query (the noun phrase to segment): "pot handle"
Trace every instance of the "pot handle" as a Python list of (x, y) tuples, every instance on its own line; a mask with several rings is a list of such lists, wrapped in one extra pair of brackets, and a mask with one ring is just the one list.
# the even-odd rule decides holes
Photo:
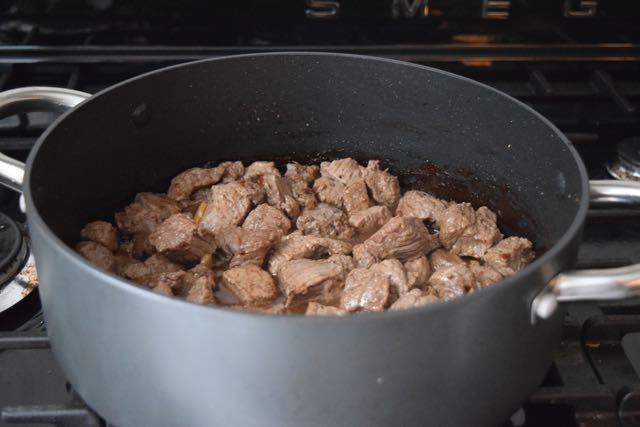
[[(63, 112), (76, 105), (92, 95), (87, 93), (64, 88), (48, 87), (26, 87), (0, 92), (0, 119), (14, 114), (35, 111), (50, 111)], [(0, 152), (0, 184), (18, 192), (22, 192), (25, 164)]]
[[(546, 319), (552, 316), (556, 310), (559, 302), (594, 300), (614, 300), (640, 296), (640, 263), (628, 266), (616, 268), (581, 270), (563, 272), (554, 277), (549, 283), (534, 299), (532, 303), (532, 324), (538, 319)], [(608, 180), (595, 180), (590, 182), (590, 206), (597, 207), (640, 208), (640, 183), (628, 181)]]

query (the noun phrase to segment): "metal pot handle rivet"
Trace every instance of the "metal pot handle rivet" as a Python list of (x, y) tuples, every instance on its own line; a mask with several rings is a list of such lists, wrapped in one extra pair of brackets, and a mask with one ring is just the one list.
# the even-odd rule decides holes
[[(0, 119), (14, 114), (37, 111), (53, 111), (62, 112), (77, 105), (92, 95), (87, 93), (70, 89), (51, 87), (26, 87), (0, 92)], [(10, 188), (18, 192), (22, 192), (25, 164), (0, 152), (0, 185)], [(22, 199), (20, 207), (24, 206)]]
[[(640, 296), (640, 263), (628, 266), (616, 268), (581, 270), (563, 272), (554, 277), (549, 283), (533, 300), (531, 310), (533, 324), (539, 319), (546, 319), (552, 316), (560, 302), (595, 300), (614, 300)], [(640, 207), (640, 183), (627, 181), (609, 180), (592, 180), (590, 184), (590, 206), (598, 207), (632, 208), (636, 209)]]

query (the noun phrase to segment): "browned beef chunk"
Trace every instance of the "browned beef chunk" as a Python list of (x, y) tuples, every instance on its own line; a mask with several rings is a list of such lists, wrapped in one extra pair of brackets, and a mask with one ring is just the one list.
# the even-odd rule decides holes
[(269, 305), (259, 305), (259, 306), (239, 304), (232, 304), (228, 306), (242, 311), (255, 312), (273, 314), (277, 314), (286, 313), (290, 311), (284, 306), (284, 303), (273, 303)]
[(439, 298), (447, 300), (464, 294), (467, 291), (473, 288), (475, 284), (475, 277), (468, 267), (464, 264), (457, 264), (444, 268), (436, 270), (430, 277), (429, 282), (431, 288)]
[(211, 189), (209, 188), (203, 188), (201, 189), (195, 190), (192, 194), (190, 199), (195, 202), (197, 202), (208, 201), (210, 197), (211, 193)]
[(76, 246), (76, 251), (81, 254), (84, 258), (103, 269), (114, 272), (116, 269), (116, 260), (114, 254), (109, 249), (102, 245), (93, 241), (81, 241)]
[(244, 186), (244, 190), (246, 194), (249, 198), (254, 206), (256, 206), (266, 201), (266, 196), (264, 187), (258, 182), (250, 180), (251, 181), (237, 181)]
[(103, 221), (96, 221), (88, 223), (80, 232), (80, 235), (83, 240), (89, 240), (101, 244), (111, 251), (114, 252), (118, 250), (119, 244), (119, 237), (116, 228), (110, 223)]
[(354, 230), (348, 223), (347, 217), (343, 211), (328, 204), (320, 203), (315, 209), (305, 210), (298, 218), (296, 222), (297, 228), (306, 235), (312, 235), (333, 238), (343, 240), (349, 240), (354, 234)]
[(347, 275), (340, 303), (342, 308), (350, 312), (357, 311), (383, 311), (389, 302), (390, 292), (390, 285), (389, 278), (383, 273), (369, 269), (360, 268), (356, 268)]
[(475, 287), (478, 288), (484, 287), (495, 283), (501, 280), (503, 277), (500, 273), (493, 268), (487, 265), (485, 266), (481, 265), (478, 261), (473, 260), (468, 263), (468, 266), (475, 278)]
[(199, 233), (204, 236), (208, 235), (213, 236), (219, 231), (226, 228), (240, 224), (251, 208), (252, 204), (251, 200), (243, 184), (239, 182), (231, 182), (226, 184), (219, 184), (212, 187), (209, 201), (199, 224)]
[(222, 283), (241, 303), (255, 305), (266, 304), (271, 302), (277, 297), (277, 289), (270, 274), (259, 267), (254, 265), (243, 265), (226, 270), (222, 275)]
[(499, 242), (487, 251), (483, 258), (485, 264), (493, 268), (503, 275), (508, 276), (513, 274), (525, 266), (532, 261), (534, 257), (534, 253), (532, 248), (532, 244), (528, 239), (519, 237), (509, 237)]
[(215, 168), (194, 168), (188, 169), (173, 178), (167, 193), (168, 197), (177, 201), (188, 199), (192, 193), (196, 190), (204, 187), (208, 187), (218, 182), (222, 177), (224, 172), (224, 168), (217, 167)]
[(162, 283), (152, 288), (153, 292), (169, 296), (173, 296), (173, 291), (169, 285), (165, 283)]
[(410, 260), (404, 263), (404, 267), (407, 275), (407, 283), (409, 289), (416, 287), (423, 289), (427, 286), (428, 280), (432, 273), (432, 269), (427, 257), (423, 255), (423, 256)]
[(229, 227), (218, 232), (216, 240), (221, 250), (225, 252), (230, 260), (229, 266), (232, 267), (248, 264), (252, 264), (258, 266), (262, 266), (266, 255), (279, 238), (280, 234), (278, 230), (249, 230), (238, 227)]
[(353, 258), (356, 263), (357, 267), (362, 268), (367, 268), (373, 265), (378, 262), (378, 259), (369, 252), (366, 248), (364, 244), (358, 244), (353, 247)]
[(354, 213), (349, 216), (349, 224), (355, 228), (356, 232), (356, 237), (358, 241), (364, 241), (377, 231), (392, 218), (391, 212), (389, 210), (386, 206), (374, 206)]
[(215, 291), (216, 287), (216, 275), (214, 271), (202, 264), (199, 264), (186, 271), (179, 285), (173, 288), (175, 295), (186, 296), (190, 290), (198, 281), (206, 282), (208, 287)]
[(316, 180), (313, 185), (313, 189), (321, 202), (329, 204), (339, 208), (343, 208), (343, 197), (345, 185), (339, 181), (328, 177), (321, 177)]
[(444, 249), (437, 249), (429, 255), (430, 263), (434, 270), (438, 270), (444, 268), (449, 267), (456, 264), (463, 264), (464, 262), (459, 256), (448, 251)]
[(168, 287), (172, 290), (171, 294), (174, 295), (174, 289), (179, 289), (182, 285), (182, 280), (185, 274), (184, 271), (175, 271), (173, 272), (162, 272), (150, 274), (136, 279), (136, 282), (146, 286), (152, 289), (159, 287), (164, 288)]
[(393, 212), (394, 212), (400, 198), (400, 188), (398, 179), (385, 170), (380, 170), (379, 165), (379, 161), (375, 160), (369, 160), (364, 176), (366, 184), (370, 191), (373, 199), (378, 203), (387, 207)]
[(319, 176), (319, 167), (316, 165), (302, 165), (295, 162), (286, 164), (286, 168), (285, 177), (293, 181), (300, 181), (306, 184), (312, 184)]
[(300, 206), (304, 209), (313, 209), (316, 205), (315, 191), (310, 187), (319, 175), (319, 167), (316, 165), (301, 165), (297, 163), (288, 163), (285, 177), (289, 183), (294, 197)]
[(276, 246), (272, 254), (269, 259), (269, 271), (273, 274), (277, 273), (284, 263), (291, 260), (305, 258), (320, 258), (328, 255), (341, 254), (347, 254), (351, 253), (352, 247), (349, 243), (342, 241), (333, 239), (314, 236), (304, 236), (298, 232), (294, 232), (287, 236), (280, 242)]
[(337, 307), (324, 305), (314, 302), (310, 302), (307, 307), (305, 314), (308, 315), (321, 315), (319, 316), (328, 315), (336, 315), (341, 316), (349, 313), (345, 310)]
[(132, 263), (127, 265), (124, 269), (123, 274), (126, 277), (138, 282), (142, 277), (159, 273), (173, 272), (180, 271), (182, 267), (178, 264), (173, 263), (163, 255), (159, 254), (154, 254), (143, 262)]
[(335, 263), (341, 266), (346, 273), (356, 267), (354, 259), (350, 256), (342, 254), (336, 254), (328, 257), (327, 260), (329, 262)]
[(279, 209), (273, 207), (265, 203), (259, 205), (249, 213), (242, 225), (242, 228), (248, 230), (274, 231), (281, 237), (288, 233), (292, 224), (288, 217)]
[(277, 276), (280, 287), (285, 297), (285, 306), (290, 307), (313, 301), (330, 305), (339, 299), (339, 292), (344, 283), (344, 272), (342, 267), (338, 264), (322, 260), (297, 259), (297, 260), (286, 261), (278, 271)]
[(401, 197), (396, 210), (396, 214), (400, 216), (414, 217), (433, 222), (437, 222), (441, 215), (449, 204), (445, 201), (434, 197), (424, 192), (418, 191), (408, 191)]
[(274, 162), (270, 161), (257, 161), (250, 164), (245, 170), (244, 179), (249, 180), (264, 175), (274, 175), (279, 176), (281, 175), (279, 171), (275, 166)]
[(344, 158), (328, 162), (322, 162), (320, 165), (320, 172), (323, 177), (331, 178), (340, 182), (346, 184), (355, 179), (363, 178), (364, 168), (358, 164), (358, 162), (351, 158)]
[(215, 304), (216, 300), (214, 294), (213, 288), (209, 280), (205, 277), (200, 277), (195, 280), (192, 285), (189, 289), (186, 296), (186, 300), (192, 302), (202, 304)]
[(229, 182), (241, 179), (245, 173), (245, 169), (243, 164), (239, 161), (226, 161), (219, 164), (218, 167), (224, 170), (223, 178), (223, 182)]
[(410, 288), (409, 287), (406, 272), (402, 263), (396, 259), (387, 259), (370, 267), (368, 270), (380, 272), (389, 278), (389, 287), (390, 301), (395, 301), (400, 296), (408, 292)]
[(479, 258), (493, 245), (501, 239), (502, 235), (498, 229), (496, 223), (496, 215), (486, 207), (481, 207), (475, 212), (469, 203), (462, 203), (460, 204), (452, 204), (442, 212), (438, 224), (440, 231), (439, 237), (444, 247), (454, 253), (463, 256), (468, 256)]
[(130, 252), (134, 257), (141, 258), (145, 258), (152, 255), (156, 252), (154, 246), (148, 241), (149, 234), (141, 233), (137, 233), (132, 236), (130, 243), (131, 243)]
[(267, 201), (270, 205), (283, 211), (291, 218), (294, 218), (298, 216), (300, 212), (300, 208), (296, 200), (293, 196), (290, 184), (286, 179), (274, 174), (267, 174), (261, 176), (259, 180), (265, 191)]
[(204, 255), (213, 253), (216, 248), (215, 244), (209, 239), (204, 239), (197, 234), (197, 226), (190, 217), (184, 214), (174, 214), (161, 223), (149, 237), (149, 241), (155, 247), (157, 251), (163, 254), (173, 261), (186, 264), (199, 262)]
[(440, 245), (436, 236), (429, 233), (422, 221), (416, 218), (406, 217), (394, 217), (368, 239), (364, 243), (365, 247), (370, 253), (380, 259), (391, 258), (397, 258), (403, 261), (418, 257), (429, 252)]
[(343, 204), (346, 211), (350, 214), (369, 208), (369, 198), (366, 185), (364, 179), (354, 179), (346, 184), (343, 194)]
[(122, 250), (122, 249), (115, 253), (115, 272), (120, 275), (124, 275), (124, 272), (129, 265), (134, 264), (143, 264), (139, 260), (133, 257), (127, 252)]
[(438, 301), (438, 299), (435, 295), (427, 293), (420, 289), (415, 288), (406, 293), (402, 295), (391, 305), (390, 310), (398, 310), (421, 306), (429, 304)]
[(127, 234), (140, 234), (148, 236), (160, 223), (170, 216), (180, 212), (180, 206), (174, 201), (161, 194), (147, 193), (142, 192), (136, 195), (134, 202), (125, 207), (124, 211), (115, 214), (115, 218), (119, 229)]

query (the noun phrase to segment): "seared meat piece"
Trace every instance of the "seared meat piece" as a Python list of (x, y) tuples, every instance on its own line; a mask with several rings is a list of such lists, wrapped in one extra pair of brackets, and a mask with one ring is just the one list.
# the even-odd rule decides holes
[(229, 266), (233, 267), (246, 264), (252, 264), (258, 266), (262, 265), (266, 255), (280, 237), (280, 230), (249, 230), (238, 227), (230, 227), (218, 232), (216, 240), (221, 250), (225, 252), (230, 260)]
[(242, 303), (256, 305), (271, 303), (277, 296), (277, 289), (270, 274), (259, 267), (254, 265), (243, 265), (226, 270), (222, 275), (222, 284)]
[(366, 185), (364, 179), (354, 179), (346, 184), (343, 194), (343, 204), (346, 211), (350, 214), (369, 208), (369, 198)]
[(296, 163), (289, 163), (287, 166), (287, 170), (285, 176), (291, 187), (292, 193), (299, 205), (304, 209), (313, 209), (316, 205), (315, 191), (309, 187), (319, 175), (319, 167), (316, 165), (307, 166)]
[(244, 179), (247, 180), (263, 175), (267, 175), (271, 174), (273, 175), (280, 176), (280, 172), (278, 170), (275, 166), (274, 162), (270, 161), (255, 161), (248, 166), (245, 170)]
[(134, 202), (125, 207), (124, 211), (116, 213), (115, 217), (118, 228), (125, 233), (130, 234), (135, 234), (139, 233), (145, 235), (149, 234), (163, 221), (170, 216), (180, 212), (180, 206), (174, 201), (161, 194), (147, 193), (142, 192), (136, 195)]
[(357, 233), (357, 240), (364, 241), (377, 231), (392, 218), (391, 212), (389, 210), (386, 206), (374, 206), (354, 213), (349, 216), (349, 224), (355, 228)]
[(456, 254), (463, 256), (469, 256), (477, 258), (482, 257), (488, 248), (489, 248), (500, 240), (502, 236), (496, 225), (496, 216), (492, 211), (485, 207), (481, 207), (475, 212), (469, 203), (463, 203), (451, 205), (443, 211), (438, 222), (440, 230), (439, 237), (444, 247)]
[(350, 256), (341, 254), (335, 254), (327, 258), (327, 261), (330, 262), (335, 263), (339, 265), (343, 268), (345, 272), (347, 272), (355, 268), (356, 266), (354, 259)]
[(208, 201), (211, 195), (211, 189), (209, 188), (200, 188), (202, 189), (195, 190), (191, 195), (190, 199), (194, 202), (199, 202), (197, 203), (204, 201)]
[(401, 197), (396, 210), (396, 214), (399, 216), (403, 216), (419, 218), (423, 220), (428, 220), (432, 222), (437, 222), (441, 215), (449, 204), (445, 201), (434, 197), (424, 192), (418, 191), (408, 191)]
[(262, 185), (265, 191), (267, 201), (270, 205), (283, 211), (291, 218), (294, 218), (298, 216), (300, 212), (300, 208), (296, 200), (293, 195), (289, 182), (284, 178), (278, 175), (272, 174), (267, 174), (261, 176), (259, 181)]
[(239, 161), (226, 161), (219, 164), (218, 167), (224, 170), (223, 178), (223, 182), (229, 182), (233, 181), (238, 180), (244, 176), (245, 170), (244, 165)]
[(161, 294), (169, 296), (173, 296), (173, 293), (171, 288), (168, 284), (164, 283), (160, 283), (160, 284), (152, 288), (152, 291)]
[(192, 302), (202, 304), (215, 304), (216, 300), (214, 295), (213, 288), (209, 280), (205, 277), (197, 278), (189, 289), (186, 296), (186, 300)]
[(322, 162), (320, 165), (320, 172), (322, 176), (334, 179), (344, 184), (346, 184), (355, 179), (363, 178), (364, 168), (358, 164), (358, 162), (351, 158), (344, 158), (328, 162)]
[(249, 213), (242, 225), (242, 229), (251, 230), (275, 231), (281, 237), (288, 233), (291, 227), (291, 222), (285, 214), (280, 210), (265, 203), (258, 206)]
[(429, 280), (432, 289), (439, 298), (447, 300), (464, 294), (467, 291), (473, 288), (475, 284), (475, 277), (468, 267), (464, 264), (457, 264), (437, 270), (432, 274)]
[(350, 312), (363, 310), (364, 311), (383, 311), (389, 302), (390, 292), (390, 282), (388, 277), (383, 273), (370, 269), (356, 268), (347, 275), (344, 288), (341, 299), (341, 307)]
[(190, 217), (184, 214), (174, 214), (161, 223), (149, 237), (149, 242), (155, 247), (157, 251), (163, 254), (173, 261), (186, 264), (199, 262), (204, 255), (213, 253), (216, 248), (215, 244), (209, 239), (204, 239), (197, 234), (197, 226)]
[(257, 306), (238, 304), (232, 304), (228, 306), (238, 310), (244, 311), (264, 313), (273, 314), (280, 314), (290, 312), (285, 307), (283, 303), (273, 303), (269, 305)]
[(277, 244), (272, 255), (269, 259), (269, 270), (272, 274), (276, 274), (285, 262), (296, 259), (309, 258), (319, 258), (327, 255), (342, 254), (347, 254), (351, 253), (352, 245), (346, 242), (338, 240), (313, 236), (304, 236), (298, 232), (294, 232)]
[(389, 278), (389, 285), (390, 301), (395, 301), (400, 296), (408, 292), (410, 288), (409, 287), (406, 272), (402, 263), (396, 259), (387, 259), (370, 267), (368, 270), (380, 272)]
[(224, 172), (224, 168), (217, 167), (215, 168), (194, 168), (188, 169), (173, 178), (167, 193), (168, 197), (177, 201), (188, 199), (192, 193), (196, 190), (204, 187), (208, 187), (218, 182), (222, 177)]
[(109, 249), (102, 245), (93, 241), (81, 241), (76, 246), (76, 251), (86, 259), (99, 267), (108, 271), (114, 272), (116, 269), (116, 260), (114, 254)]
[(339, 291), (343, 287), (345, 276), (343, 268), (338, 264), (322, 260), (297, 259), (285, 262), (279, 270), (277, 276), (280, 287), (285, 296), (285, 307), (291, 307), (311, 301), (318, 302), (329, 305), (337, 301), (339, 297)]
[(343, 208), (343, 197), (345, 185), (335, 179), (327, 177), (321, 177), (316, 180), (313, 185), (313, 189), (317, 195), (318, 198), (321, 202), (329, 204), (339, 208)]
[(443, 249), (437, 249), (429, 255), (430, 263), (434, 270), (438, 270), (444, 268), (457, 264), (463, 264), (464, 262), (459, 256), (448, 251)]
[(123, 276), (138, 282), (142, 277), (159, 273), (174, 272), (179, 271), (183, 268), (181, 266), (172, 262), (162, 254), (155, 254), (143, 262), (131, 263), (124, 267)]
[(427, 257), (423, 255), (423, 256), (408, 261), (403, 264), (407, 275), (407, 284), (409, 289), (416, 287), (421, 288), (425, 288), (433, 271)]
[(349, 313), (347, 311), (337, 307), (324, 305), (314, 302), (310, 302), (307, 307), (305, 314), (308, 315), (336, 315), (341, 316)]
[(348, 223), (347, 218), (343, 211), (328, 204), (320, 203), (315, 209), (309, 210), (305, 210), (298, 218), (296, 222), (297, 228), (306, 235), (313, 235), (323, 237), (335, 238), (342, 240), (349, 240), (354, 234), (354, 230)]
[(115, 272), (120, 275), (124, 277), (124, 272), (129, 265), (134, 264), (143, 264), (139, 260), (133, 257), (126, 251), (120, 250), (114, 254), (115, 260)]
[(478, 288), (484, 287), (495, 283), (502, 280), (503, 276), (497, 271), (493, 268), (489, 266), (485, 266), (481, 265), (478, 261), (473, 260), (468, 263), (468, 266), (475, 278), (475, 287)]
[(103, 221), (96, 221), (88, 223), (80, 232), (81, 239), (93, 241), (102, 245), (113, 252), (117, 251), (119, 246), (119, 237), (116, 228), (110, 223)]
[(400, 188), (398, 178), (385, 171), (379, 169), (379, 161), (375, 160), (369, 160), (364, 176), (366, 184), (369, 189), (374, 200), (380, 204), (388, 207), (393, 212), (394, 212), (400, 198)]
[(368, 268), (378, 262), (378, 259), (369, 252), (366, 248), (364, 244), (358, 244), (353, 247), (353, 256), (354, 260), (359, 268)]
[(265, 191), (263, 187), (260, 183), (253, 181), (240, 181), (244, 186), (245, 192), (253, 204), (256, 206), (266, 201), (266, 195)]
[(154, 246), (148, 241), (149, 234), (143, 233), (137, 233), (132, 236), (130, 243), (131, 243), (130, 252), (134, 257), (141, 258), (145, 258), (152, 255), (156, 252)]
[(223, 229), (240, 224), (251, 208), (252, 203), (244, 185), (236, 181), (225, 184), (220, 184), (216, 185), (211, 188), (211, 194), (205, 211), (198, 226), (199, 233), (203, 236), (209, 235), (214, 236), (218, 232)]
[(150, 274), (136, 279), (136, 282), (146, 286), (152, 289), (154, 289), (158, 287), (171, 289), (171, 294), (174, 295), (174, 289), (180, 289), (182, 285), (182, 280), (185, 274), (183, 271), (176, 271), (172, 272), (163, 272)]
[(319, 167), (316, 165), (302, 165), (295, 162), (286, 164), (286, 168), (285, 177), (293, 181), (300, 181), (306, 184), (310, 184), (314, 182), (319, 176)]
[(391, 258), (397, 258), (403, 261), (418, 257), (431, 251), (439, 246), (437, 236), (430, 234), (422, 221), (416, 218), (406, 217), (394, 217), (368, 239), (364, 243), (367, 250), (373, 255), (380, 259)]
[(216, 287), (216, 276), (214, 271), (202, 264), (199, 264), (186, 271), (179, 285), (179, 286), (173, 288), (175, 295), (186, 296), (191, 288), (198, 282), (206, 282), (208, 287), (215, 291)]
[(429, 304), (438, 301), (438, 299), (435, 295), (426, 293), (420, 289), (415, 288), (402, 295), (391, 305), (390, 310), (398, 310), (421, 306)]
[(499, 242), (487, 251), (483, 258), (485, 265), (492, 267), (504, 276), (509, 276), (521, 269), (533, 260), (534, 254), (531, 243), (528, 239), (519, 237), (509, 237)]

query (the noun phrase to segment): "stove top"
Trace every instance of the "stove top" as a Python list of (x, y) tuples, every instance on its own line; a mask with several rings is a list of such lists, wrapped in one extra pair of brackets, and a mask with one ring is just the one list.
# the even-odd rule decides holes
[[(635, 179), (640, 169), (640, 3), (617, 0), (505, 0), (374, 0), (368, 1), (250, 0), (241, 4), (189, 0), (184, 2), (127, 0), (10, 0), (0, 3), (0, 91), (27, 85), (62, 86), (92, 93), (137, 74), (185, 61), (230, 54), (291, 50), (310, 50), (367, 54), (429, 65), (482, 81), (517, 98), (541, 112), (565, 133), (583, 158), (592, 179), (608, 178), (623, 165), (625, 178)], [(640, 426), (640, 300), (620, 302), (569, 304), (562, 343), (542, 384), (504, 426)], [(11, 282), (20, 293), (36, 286), (26, 227), (14, 193), (0, 188), (0, 364), (0, 425), (25, 425), (92, 426), (105, 423), (85, 405), (66, 382), (50, 352), (37, 292), (28, 292), (21, 302), (2, 312), (2, 294)], [(617, 267), (640, 262), (640, 212), (606, 210), (590, 212), (579, 254), (577, 268)], [(39, 135), (56, 116), (51, 113), (28, 113), (0, 120), (0, 151), (23, 160)]]

